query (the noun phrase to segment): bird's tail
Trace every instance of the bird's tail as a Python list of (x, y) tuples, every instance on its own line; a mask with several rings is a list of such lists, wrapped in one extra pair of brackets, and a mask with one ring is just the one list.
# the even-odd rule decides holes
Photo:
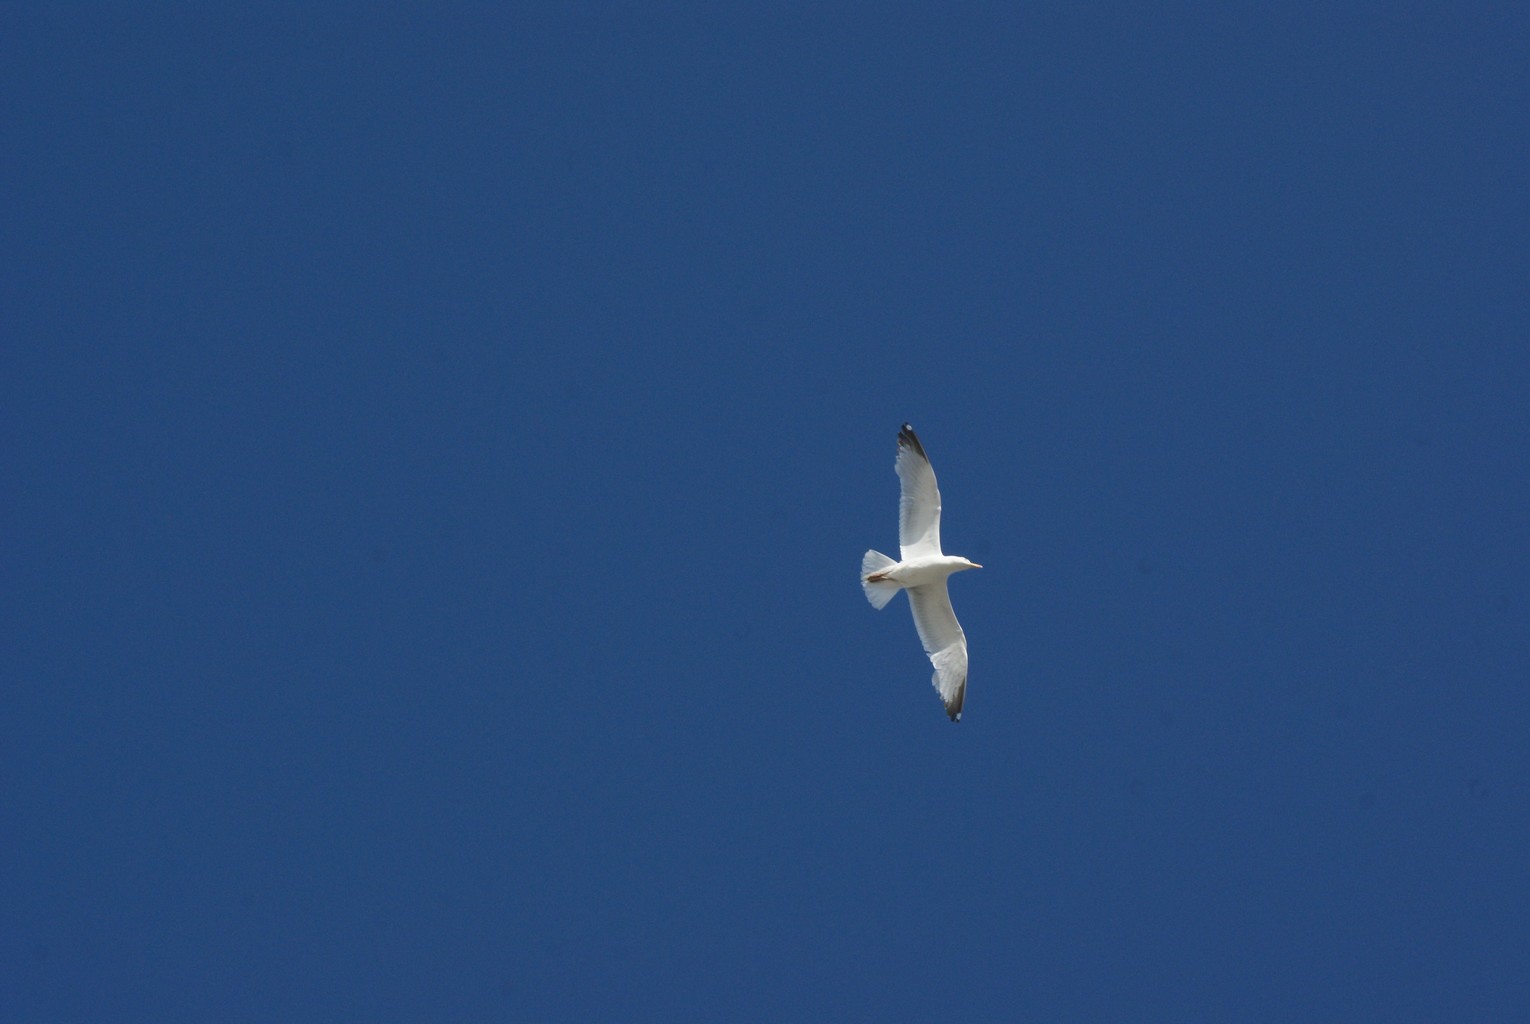
[(868, 577), (889, 566), (896, 564), (895, 560), (875, 550), (868, 550), (864, 555), (861, 570), (861, 581), (868, 600), (875, 609), (881, 609), (903, 588), (898, 584), (887, 580), (871, 581)]

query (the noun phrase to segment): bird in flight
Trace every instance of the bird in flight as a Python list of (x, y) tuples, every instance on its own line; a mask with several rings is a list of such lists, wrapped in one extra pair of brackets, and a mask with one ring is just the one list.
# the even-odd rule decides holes
[(895, 468), (901, 482), (899, 522), (901, 560), (897, 561), (875, 550), (868, 550), (862, 559), (861, 580), (867, 598), (874, 608), (881, 609), (901, 590), (907, 590), (916, 628), (935, 670), (932, 681), (952, 722), (961, 720), (968, 674), (968, 655), (965, 635), (955, 616), (947, 591), (947, 577), (956, 572), (983, 567), (963, 557), (942, 554), (940, 539), (940, 497), (935, 475), (922, 445), (909, 424), (904, 423), (899, 434)]

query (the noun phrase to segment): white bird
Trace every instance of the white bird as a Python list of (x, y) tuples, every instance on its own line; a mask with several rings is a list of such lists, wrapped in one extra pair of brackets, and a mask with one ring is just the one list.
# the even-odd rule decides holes
[(901, 590), (907, 590), (916, 628), (935, 670), (932, 681), (952, 722), (961, 720), (968, 673), (967, 638), (955, 616), (947, 591), (947, 577), (955, 572), (983, 567), (961, 556), (943, 555), (939, 535), (941, 504), (935, 475), (921, 444), (910, 425), (904, 423), (899, 434), (895, 468), (901, 482), (900, 515), (900, 562), (872, 549), (863, 558), (860, 578), (867, 598), (875, 609), (881, 609)]

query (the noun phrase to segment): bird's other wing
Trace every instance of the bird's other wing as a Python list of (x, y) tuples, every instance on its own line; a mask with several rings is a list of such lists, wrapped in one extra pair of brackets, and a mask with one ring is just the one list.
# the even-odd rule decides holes
[(915, 624), (926, 652), (935, 668), (932, 682), (940, 696), (952, 721), (958, 721), (962, 712), (968, 673), (967, 639), (954, 614), (945, 580), (907, 589)]
[(939, 527), (941, 504), (935, 475), (922, 446), (910, 425), (904, 424), (898, 436), (898, 449), (895, 467), (901, 483), (900, 514), (900, 546), (902, 560), (921, 556), (941, 554)]

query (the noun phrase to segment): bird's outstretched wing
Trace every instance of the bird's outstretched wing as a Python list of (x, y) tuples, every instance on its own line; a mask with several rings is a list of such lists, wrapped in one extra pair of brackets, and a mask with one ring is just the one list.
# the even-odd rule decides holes
[(898, 449), (895, 467), (901, 483), (900, 512), (900, 538), (901, 558), (906, 561), (915, 557), (941, 554), (939, 527), (941, 503), (935, 475), (923, 448), (910, 425), (904, 423), (898, 437)]
[(968, 674), (968, 659), (965, 635), (954, 614), (945, 580), (907, 589), (916, 627), (926, 652), (935, 668), (932, 682), (940, 696), (952, 721), (958, 721), (961, 716)]

